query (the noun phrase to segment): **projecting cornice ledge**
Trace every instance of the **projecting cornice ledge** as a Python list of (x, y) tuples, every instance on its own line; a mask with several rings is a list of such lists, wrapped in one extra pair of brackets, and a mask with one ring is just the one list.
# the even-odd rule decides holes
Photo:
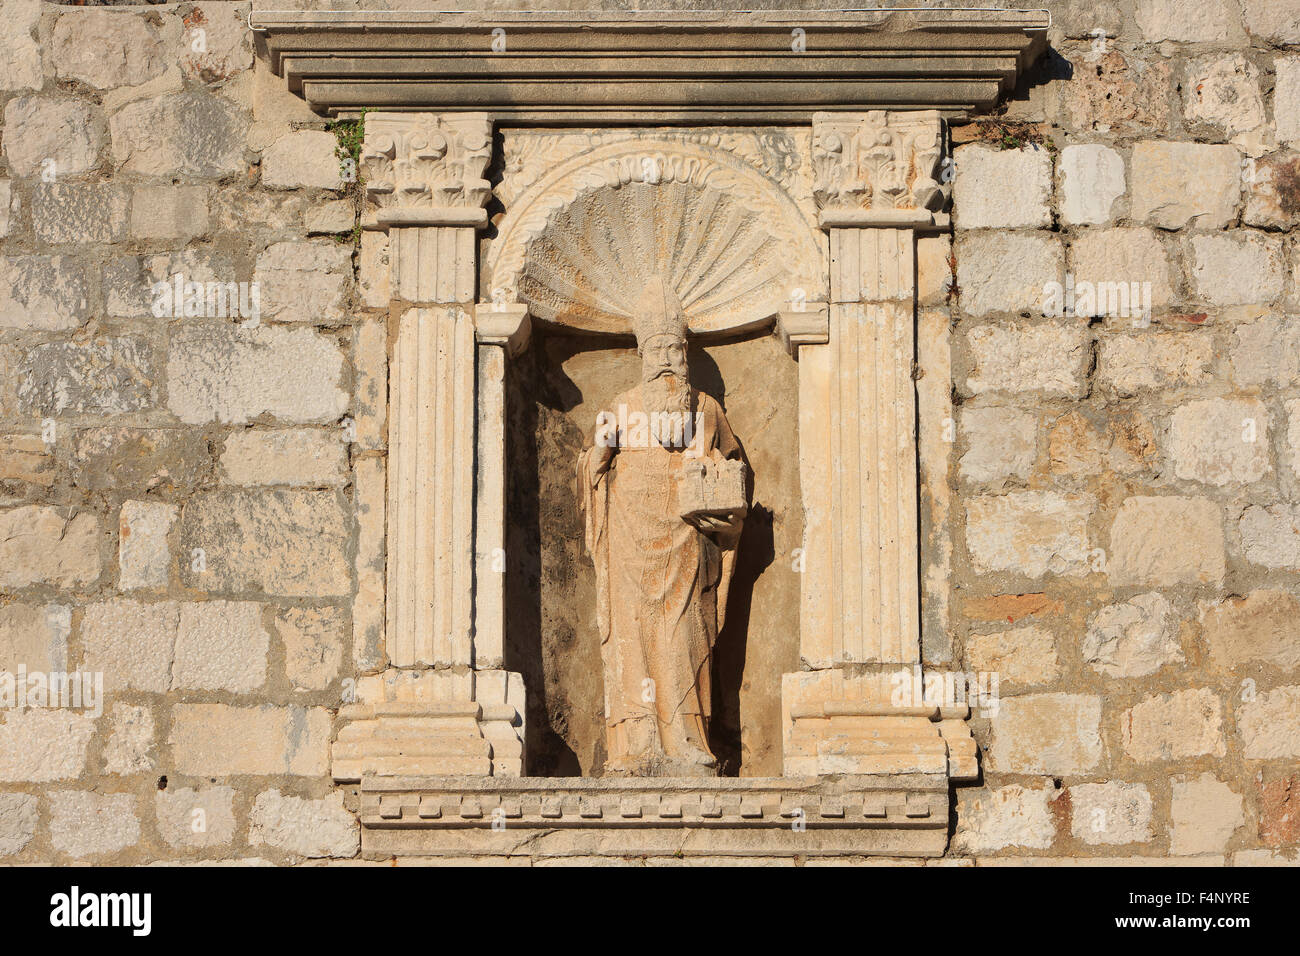
[(251, 18), (260, 56), (318, 111), (335, 115), (365, 108), (488, 112), (498, 122), (590, 124), (594, 122), (645, 123), (806, 122), (813, 111), (938, 109), (951, 116), (991, 110), (1046, 47), (1047, 12), (1019, 10), (676, 12), (451, 12), (275, 10), (272, 2), (255, 3)]

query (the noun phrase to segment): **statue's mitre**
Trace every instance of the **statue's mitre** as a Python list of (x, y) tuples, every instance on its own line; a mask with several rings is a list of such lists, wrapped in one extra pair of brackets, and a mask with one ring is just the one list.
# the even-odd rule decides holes
[(633, 328), (638, 344), (644, 343), (655, 335), (670, 334), (682, 340), (686, 339), (687, 325), (682, 304), (674, 292), (661, 276), (657, 275), (650, 279), (640, 294), (632, 315)]

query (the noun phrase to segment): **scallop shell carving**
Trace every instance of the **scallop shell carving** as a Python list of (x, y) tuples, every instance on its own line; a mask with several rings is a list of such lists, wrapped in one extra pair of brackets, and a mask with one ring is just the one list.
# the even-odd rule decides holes
[(488, 268), (505, 295), (527, 304), (534, 318), (593, 333), (630, 335), (633, 309), (646, 283), (656, 274), (666, 278), (682, 303), (690, 330), (696, 334), (734, 332), (760, 327), (793, 302), (818, 300), (822, 255), (814, 233), (786, 193), (759, 172), (740, 169), (734, 160), (724, 164), (704, 146), (656, 144), (654, 153), (643, 144), (625, 143), (604, 149), (532, 188), (503, 225)]

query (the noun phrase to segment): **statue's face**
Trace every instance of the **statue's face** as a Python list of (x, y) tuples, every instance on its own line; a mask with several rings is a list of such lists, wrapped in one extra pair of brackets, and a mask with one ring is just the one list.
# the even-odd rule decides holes
[(639, 347), (643, 365), (643, 381), (650, 382), (670, 372), (685, 382), (687, 376), (686, 345), (684, 340), (670, 334), (660, 334), (651, 337)]

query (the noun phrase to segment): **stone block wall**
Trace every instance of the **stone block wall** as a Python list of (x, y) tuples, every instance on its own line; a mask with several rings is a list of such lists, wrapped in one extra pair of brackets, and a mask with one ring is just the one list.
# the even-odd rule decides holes
[[(208, 2), (86, 9), (30, 0), (0, 0), (0, 670), (104, 675), (95, 707), (6, 707), (0, 715), (0, 863), (230, 860), (287, 863), (355, 860), (360, 846), (353, 794), (330, 784), (327, 761), (334, 715), (364, 675), (382, 671), (387, 303), (381, 235), (356, 236), (357, 193), (338, 154), (341, 138), (254, 58), (242, 3)], [(934, 670), (999, 674), (999, 706), (975, 719), (983, 782), (956, 790), (956, 828), (945, 865), (1090, 859), (1228, 864), (1295, 863), (1300, 845), (1300, 200), (1300, 10), (1292, 0), (1050, 0), (1052, 49), (998, 116), (952, 128), (954, 236), (921, 240), (918, 396), (922, 466), (924, 655)], [(1120, 282), (1151, 308), (1124, 315)], [(183, 276), (179, 307), (156, 285)], [(1108, 301), (1083, 316), (1088, 283)], [(184, 282), (205, 284), (187, 309)]]

